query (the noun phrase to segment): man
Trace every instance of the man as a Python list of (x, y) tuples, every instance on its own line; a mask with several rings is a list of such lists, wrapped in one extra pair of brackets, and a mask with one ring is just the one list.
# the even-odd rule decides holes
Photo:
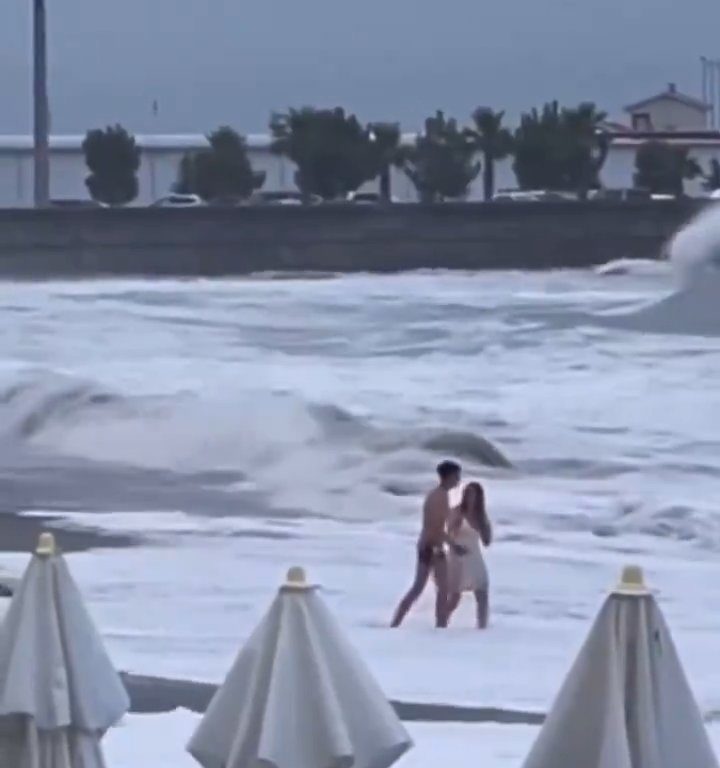
[(447, 524), (450, 511), (449, 500), (449, 492), (459, 484), (461, 477), (461, 467), (453, 461), (442, 461), (437, 468), (439, 485), (427, 495), (424, 502), (422, 527), (417, 546), (417, 563), (414, 583), (397, 608), (391, 626), (398, 627), (424, 590), (431, 574), (434, 572), (437, 590), (436, 603), (436, 627), (446, 627), (448, 622), (447, 595), (447, 567), (445, 551), (445, 543), (460, 554), (465, 550), (452, 542), (447, 533)]

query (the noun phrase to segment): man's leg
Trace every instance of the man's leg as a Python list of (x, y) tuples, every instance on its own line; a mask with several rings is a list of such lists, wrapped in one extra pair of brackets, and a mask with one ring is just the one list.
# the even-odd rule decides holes
[(436, 602), (436, 627), (441, 628), (447, 627), (449, 617), (448, 610), (448, 596), (447, 591), (448, 587), (447, 564), (445, 554), (435, 556), (433, 561), (436, 585), (437, 589)]
[(430, 565), (418, 559), (415, 578), (413, 583), (410, 589), (403, 598), (397, 608), (390, 627), (399, 627), (409, 610), (425, 589), (430, 575)]

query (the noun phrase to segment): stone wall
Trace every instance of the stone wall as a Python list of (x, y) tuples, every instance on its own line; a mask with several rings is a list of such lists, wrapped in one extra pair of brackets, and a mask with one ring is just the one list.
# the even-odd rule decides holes
[(37, 278), (110, 275), (233, 275), (267, 270), (362, 271), (395, 271), (425, 268), (474, 269), (534, 269), (587, 267), (618, 258), (656, 258), (671, 234), (700, 208), (696, 200), (627, 203), (573, 202), (367, 206), (333, 205), (310, 207), (268, 207), (163, 209), (159, 208), (51, 210), (0, 210), (0, 276)]

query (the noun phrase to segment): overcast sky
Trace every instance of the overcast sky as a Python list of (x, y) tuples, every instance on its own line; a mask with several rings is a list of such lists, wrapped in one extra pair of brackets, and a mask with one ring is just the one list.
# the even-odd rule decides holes
[[(49, 23), (50, 92), (53, 133), (83, 132), (88, 128), (119, 121), (135, 132), (204, 132), (228, 122), (244, 133), (265, 132), (269, 112), (293, 106), (346, 106), (364, 119), (400, 120), (406, 130), (418, 127), (426, 115), (439, 108), (462, 118), (480, 104), (505, 109), (514, 117), (525, 108), (555, 98), (567, 104), (590, 98), (614, 116), (620, 116), (622, 105), (663, 89), (670, 80), (691, 94), (700, 95), (700, 54), (720, 57), (720, 2), (714, 0), (355, 0), (47, 0)], [(30, 0), (0, 0), (0, 133), (22, 133), (30, 131)], [(151, 114), (154, 99), (159, 102), (159, 115)]]

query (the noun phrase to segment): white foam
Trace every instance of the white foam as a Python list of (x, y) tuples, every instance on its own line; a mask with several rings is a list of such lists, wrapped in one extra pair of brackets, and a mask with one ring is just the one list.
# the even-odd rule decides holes
[[(628, 315), (604, 318), (604, 324), (642, 332), (666, 334), (670, 333), (714, 337), (720, 336), (720, 272), (708, 272), (702, 275), (694, 274), (683, 287), (659, 301), (646, 306)], [(717, 245), (720, 249), (720, 238)]]
[(695, 283), (709, 271), (717, 271), (720, 266), (720, 205), (714, 204), (703, 211), (684, 227), (677, 232), (669, 244), (670, 260), (681, 283), (686, 284)]
[[(472, 600), (466, 598), (450, 632), (432, 630), (432, 593), (428, 590), (402, 630), (387, 630), (390, 614), (413, 573), (415, 521), (392, 521), (370, 525), (308, 520), (294, 530), (292, 540), (219, 536), (201, 532), (180, 536), (165, 530), (156, 545), (132, 549), (71, 554), (67, 557), (119, 668), (146, 674), (220, 682), (240, 647), (264, 613), (289, 565), (305, 565), (312, 579), (323, 584), (323, 594), (389, 695), (403, 700), (502, 707), (544, 712), (603, 598), (628, 560), (645, 566), (650, 584), (657, 588), (704, 712), (720, 708), (720, 670), (708, 665), (720, 627), (720, 600), (715, 589), (720, 570), (715, 553), (698, 551), (690, 559), (682, 549), (691, 546), (635, 534), (595, 542), (585, 534), (559, 531), (550, 534), (532, 525), (498, 526), (499, 539), (488, 554), (492, 588), (492, 629), (482, 634), (473, 628)], [(20, 574), (28, 555), (3, 555), (0, 559), (10, 572)]]
[(642, 274), (660, 273), (671, 266), (676, 278), (676, 290), (658, 301), (652, 301), (638, 310), (601, 318), (600, 323), (607, 326), (648, 333), (693, 335), (713, 337), (720, 336), (720, 312), (718, 300), (720, 293), (720, 205), (714, 205), (703, 211), (675, 234), (668, 247), (669, 257), (668, 262), (658, 262), (658, 267), (642, 266), (631, 266), (631, 262), (621, 261), (610, 262), (597, 270), (600, 275)]
[(670, 263), (666, 260), (654, 259), (629, 259), (625, 258), (612, 260), (594, 269), (596, 274), (606, 277), (614, 277), (631, 275), (642, 277), (655, 277), (668, 275), (671, 271)]
[[(270, 518), (284, 506), (334, 518), (325, 522), (308, 517), (285, 529), (288, 538), (267, 536), (276, 530), (244, 509), (233, 520), (191, 515), (173, 499), (167, 519), (149, 501), (147, 514), (127, 515), (110, 499), (111, 516), (73, 515), (73, 524), (151, 535), (146, 548), (70, 555), (71, 564), (119, 666), (151, 674), (219, 680), (272, 596), (287, 566), (300, 563), (325, 585), (327, 599), (389, 693), (407, 699), (543, 709), (553, 695), (605, 591), (628, 560), (642, 564), (657, 587), (703, 710), (720, 709), (720, 672), (713, 671), (720, 620), (717, 556), (720, 540), (716, 503), (720, 473), (718, 350), (716, 339), (627, 333), (621, 325), (588, 328), (588, 318), (642, 299), (656, 304), (668, 287), (665, 280), (626, 275), (608, 281), (588, 273), (358, 277), (298, 284), (281, 281), (198, 283), (101, 282), (79, 286), (23, 285), (9, 287), (1, 313), (2, 387), (44, 370), (116, 395), (121, 405), (104, 413), (70, 409), (38, 431), (26, 448), (32, 457), (64, 452), (88, 461), (118, 459), (134, 468), (204, 469), (225, 466), (243, 473)], [(483, 636), (472, 630), (472, 605), (465, 601), (456, 625), (446, 635), (432, 630), (432, 597), (428, 592), (401, 632), (386, 630), (391, 611), (412, 576), (421, 495), (431, 484), (438, 451), (421, 449), (422, 438), (435, 429), (489, 437), (517, 463), (520, 471), (500, 476), (463, 457), (467, 476), (483, 477), (498, 539), (488, 556), (492, 583), (492, 629)], [(27, 562), (26, 555), (0, 558), (17, 574)], [(26, 465), (7, 481), (33, 482)], [(334, 407), (352, 415), (348, 423), (330, 417)], [(43, 484), (45, 466), (29, 464)], [(4, 424), (13, 410), (0, 403)], [(79, 507), (83, 487), (67, 506)]]
[[(519, 768), (538, 733), (538, 727), (520, 725), (437, 723), (406, 723), (415, 746), (396, 764), (398, 768), (434, 768), (448, 764), (454, 768)], [(110, 731), (103, 740), (107, 763), (114, 768), (136, 768), (139, 764), (157, 768), (198, 768), (184, 748), (199, 720), (199, 716), (183, 710), (163, 715), (129, 715), (122, 725)], [(720, 747), (720, 727), (710, 727), (709, 735), (717, 753)]]

